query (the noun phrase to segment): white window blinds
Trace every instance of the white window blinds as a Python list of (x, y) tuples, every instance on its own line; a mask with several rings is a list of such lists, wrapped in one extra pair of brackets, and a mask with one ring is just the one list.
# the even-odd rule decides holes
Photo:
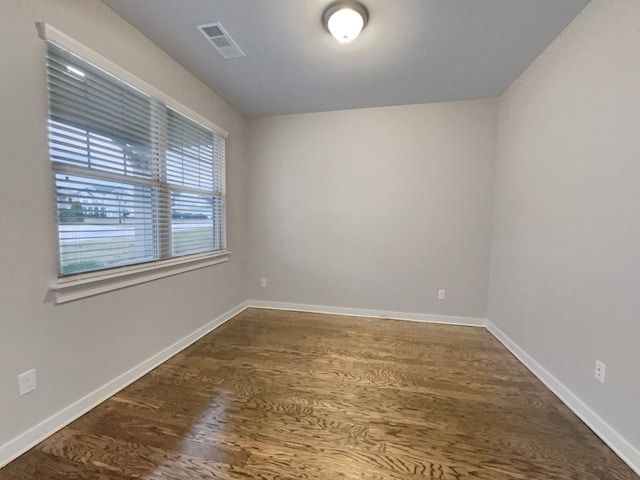
[(189, 118), (160, 100), (122, 81), (52, 42), (47, 42), (47, 69), (49, 100), (49, 145), (57, 202), (59, 250), (59, 276), (155, 261), (181, 256), (225, 250), (225, 137)]

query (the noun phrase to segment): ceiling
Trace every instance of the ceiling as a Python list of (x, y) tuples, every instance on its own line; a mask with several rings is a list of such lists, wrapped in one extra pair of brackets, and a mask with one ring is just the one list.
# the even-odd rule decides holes
[[(341, 45), (323, 29), (320, 16), (331, 0), (102, 0), (246, 116), (257, 116), (498, 97), (587, 4), (590, 0), (363, 0), (370, 13), (369, 23), (355, 42)], [(194, 26), (220, 21), (247, 56), (226, 61)]]

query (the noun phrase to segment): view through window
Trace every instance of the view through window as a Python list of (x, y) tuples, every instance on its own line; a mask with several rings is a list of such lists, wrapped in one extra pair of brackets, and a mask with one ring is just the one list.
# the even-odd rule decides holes
[(49, 144), (57, 202), (60, 276), (221, 250), (225, 250), (224, 180), (225, 138), (155, 99), (49, 41), (47, 60), (49, 100)]

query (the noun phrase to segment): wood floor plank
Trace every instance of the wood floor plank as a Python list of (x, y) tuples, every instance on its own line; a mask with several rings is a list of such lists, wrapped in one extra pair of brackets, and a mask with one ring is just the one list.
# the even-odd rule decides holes
[(344, 479), (391, 480), (439, 479), (510, 480), (636, 480), (640, 479), (485, 329), (250, 308), (0, 470), (0, 480), (260, 479), (265, 480), (301, 479), (320, 480)]

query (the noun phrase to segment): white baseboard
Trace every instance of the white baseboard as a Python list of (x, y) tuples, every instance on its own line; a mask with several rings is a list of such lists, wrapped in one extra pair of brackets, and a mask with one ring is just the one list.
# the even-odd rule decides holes
[(424, 314), (302, 304), (250, 300), (240, 304), (116, 378), (82, 398), (0, 447), (0, 467), (5, 465), (141, 377), (248, 307), (299, 311), (354, 316), (384, 318), (413, 321), (479, 327), (484, 327), (512, 353), (623, 460), (640, 476), (640, 451), (630, 443), (592, 410), (577, 396), (489, 320), (482, 318)]
[(0, 467), (4, 466), (54, 433), (67, 425), (141, 377), (210, 332), (215, 329), (240, 312), (247, 308), (247, 301), (224, 313), (205, 325), (188, 335), (102, 386), (11, 440), (0, 447)]
[(486, 321), (486, 328), (497, 339), (526, 367), (548, 388), (606, 444), (633, 470), (640, 476), (640, 451), (636, 448), (598, 415), (577, 396), (517, 344), (490, 321)]
[(436, 323), (465, 326), (484, 327), (487, 320), (483, 318), (439, 315), (412, 313), (365, 309), (315, 305), (265, 301), (257, 300), (249, 300), (247, 303), (249, 307), (318, 313), (322, 313), (339, 315), (365, 317), (385, 318), (392, 319), (431, 323)]
[(513, 354), (548, 388), (598, 436), (633, 470), (640, 476), (640, 451), (636, 448), (592, 410), (578, 397), (490, 321), (482, 318), (423, 314), (337, 307), (254, 300), (250, 300), (246, 303), (251, 307), (356, 316), (386, 318), (413, 321), (467, 326), (484, 327)]

